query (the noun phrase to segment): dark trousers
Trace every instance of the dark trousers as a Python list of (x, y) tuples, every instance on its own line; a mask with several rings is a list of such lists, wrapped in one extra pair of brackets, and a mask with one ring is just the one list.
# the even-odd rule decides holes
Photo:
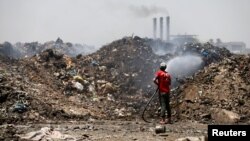
[(170, 103), (169, 105), (170, 100), (169, 93), (160, 93), (160, 97), (161, 111), (161, 117), (164, 118), (166, 117), (165, 114), (166, 109), (167, 111), (167, 116), (169, 118), (171, 118), (171, 112)]

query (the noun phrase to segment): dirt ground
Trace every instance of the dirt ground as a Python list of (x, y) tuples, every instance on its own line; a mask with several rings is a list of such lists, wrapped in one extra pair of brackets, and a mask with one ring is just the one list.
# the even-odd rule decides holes
[(0, 129), (1, 128), (6, 128), (6, 126), (14, 126), (16, 129), (16, 136), (22, 136), (22, 138), (26, 134), (30, 132), (39, 130), (44, 127), (48, 127), (63, 134), (69, 135), (73, 137), (77, 140), (102, 141), (127, 141), (131, 140), (146, 141), (144, 140), (151, 141), (162, 141), (166, 140), (171, 141), (181, 137), (194, 136), (205, 136), (207, 133), (207, 125), (193, 122), (189, 121), (185, 122), (178, 122), (171, 124), (166, 124), (166, 132), (157, 134), (155, 132), (155, 128), (157, 124), (156, 122), (152, 123), (146, 123), (143, 121), (137, 120), (139, 121), (111, 121), (93, 120), (85, 122), (77, 121), (73, 121), (53, 123), (46, 123), (30, 124), (28, 123), (24, 125), (1, 125)]

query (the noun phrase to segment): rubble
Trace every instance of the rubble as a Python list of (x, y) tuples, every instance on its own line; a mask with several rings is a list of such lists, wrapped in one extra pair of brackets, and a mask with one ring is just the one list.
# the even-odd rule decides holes
[[(18, 62), (14, 60), (9, 60), (5, 58), (5, 61), (1, 62), (1, 69), (0, 73), (1, 77), (0, 86), (0, 94), (1, 100), (0, 105), (1, 103), (0, 118), (1, 124), (8, 123), (14, 123), (22, 121), (22, 122), (33, 121), (44, 121), (48, 118), (67, 118), (67, 114), (62, 110), (60, 108), (56, 108), (52, 107), (51, 103), (47, 102), (44, 98), (51, 99), (51, 97), (44, 97), (46, 93), (49, 93), (48, 81), (41, 78), (48, 78), (44, 74), (38, 74), (37, 69), (34, 69), (34, 66), (30, 64), (30, 62), (23, 61)], [(39, 75), (41, 75), (40, 79)]]
[(223, 109), (219, 109), (215, 108), (216, 109), (212, 109), (211, 115), (212, 119), (213, 119), (218, 123), (236, 123), (240, 120), (240, 116), (236, 113)]
[(184, 84), (180, 86), (172, 92), (173, 94), (173, 105), (177, 105), (174, 110), (180, 111), (178, 113), (179, 118), (183, 119), (187, 119), (194, 120), (206, 123), (232, 123), (247, 122), (250, 118), (250, 114), (248, 109), (250, 108), (249, 102), (250, 102), (249, 94), (250, 88), (248, 77), (250, 73), (249, 64), (250, 59), (250, 55), (234, 55), (224, 59), (218, 63), (213, 63), (198, 72), (191, 78), (185, 80)]
[[(200, 75), (196, 83), (191, 83), (187, 85), (187, 80), (183, 78), (184, 84), (180, 86), (177, 90), (183, 92), (175, 94), (181, 96), (182, 102), (181, 109), (185, 109), (192, 104), (204, 103), (208, 105), (213, 102), (211, 98), (201, 99), (208, 93), (209, 87), (205, 89), (205, 84), (210, 82), (219, 71), (215, 63), (232, 56), (226, 49), (215, 47), (209, 44), (192, 44), (180, 47), (174, 52), (159, 56), (154, 53), (154, 41), (150, 39), (135, 37), (126, 37), (104, 46), (94, 53), (87, 55), (79, 55), (76, 57), (71, 57), (66, 53), (60, 50), (66, 48), (70, 49), (71, 44), (60, 40), (43, 44), (36, 43), (26, 44), (26, 46), (35, 46), (35, 50), (40, 45), (38, 53), (30, 57), (14, 60), (2, 61), (7, 58), (1, 58), (1, 66), (2, 70), (0, 74), (1, 108), (1, 115), (4, 115), (1, 123), (8, 122), (28, 121), (32, 119), (32, 121), (64, 120), (69, 118), (85, 120), (92, 118), (111, 119), (109, 120), (120, 118), (128, 120), (137, 118), (142, 108), (146, 103), (150, 95), (149, 91), (153, 91), (155, 87), (152, 80), (160, 62), (168, 60), (176, 56), (184, 54), (195, 54), (201, 56), (205, 62), (201, 68), (208, 66)], [(185, 111), (181, 111), (184, 116), (188, 116), (197, 120), (201, 120), (200, 115), (205, 118), (210, 117), (210, 115), (204, 115), (204, 109), (200, 114), (198, 110), (206, 106), (197, 107), (191, 108)], [(10, 111), (11, 107), (20, 100), (17, 96), (24, 91), (23, 104), (27, 104), (25, 112), (14, 112)], [(155, 102), (149, 111), (149, 116), (154, 114), (158, 106)], [(244, 106), (248, 105), (246, 101), (242, 98), (238, 100), (238, 104)], [(249, 89), (243, 86), (237, 90), (243, 92)], [(239, 75), (246, 78), (249, 76), (244, 73), (240, 73)], [(248, 79), (243, 79), (236, 83), (248, 82)], [(194, 115), (192, 112), (194, 109), (198, 111)], [(223, 81), (219, 77), (215, 81)], [(201, 85), (196, 84), (204, 84), (204, 88), (201, 89)], [(248, 111), (235, 112), (241, 114)], [(229, 107), (221, 107), (228, 110)], [(212, 70), (208, 69), (214, 66)], [(231, 76), (230, 79), (235, 79)], [(222, 82), (217, 83), (222, 85)], [(223, 74), (223, 68), (221, 73)]]
[(11, 44), (12, 43), (6, 42), (2, 43), (4, 44), (0, 44), (0, 56), (11, 57), (16, 56), (14, 57), (18, 57), (17, 58), (21, 56), (20, 52), (14, 48)]
[(30, 140), (34, 141), (47, 140), (63, 140), (72, 141), (76, 141), (76, 138), (72, 136), (66, 134), (62, 134), (61, 132), (55, 130), (48, 127), (44, 127), (39, 130), (40, 131), (35, 131), (28, 133), (24, 135), (20, 135), (20, 139), (23, 140)]
[(97, 48), (93, 46), (89, 46), (84, 44), (74, 44), (67, 42), (68, 43), (64, 43), (62, 39), (58, 38), (57, 39), (56, 41), (49, 41), (44, 43), (44, 44), (36, 42), (26, 43), (21, 43), (19, 42), (15, 44), (12, 44), (8, 42), (4, 42), (3, 44), (0, 44), (0, 55), (12, 58), (18, 58), (31, 57), (36, 54), (38, 54), (48, 49), (52, 49), (62, 54), (65, 54), (71, 56), (76, 56), (80, 54), (86, 55), (87, 54), (91, 53), (96, 50), (97, 50)]
[(73, 87), (80, 91), (82, 91), (84, 87), (83, 86), (81, 83), (77, 82), (73, 82)]
[(16, 135), (17, 129), (14, 125), (6, 125), (0, 128), (0, 140), (7, 141), (7, 140), (18, 141), (20, 138)]
[(199, 136), (201, 137), (191, 137), (179, 138), (174, 141), (208, 141), (208, 138), (204, 136)]

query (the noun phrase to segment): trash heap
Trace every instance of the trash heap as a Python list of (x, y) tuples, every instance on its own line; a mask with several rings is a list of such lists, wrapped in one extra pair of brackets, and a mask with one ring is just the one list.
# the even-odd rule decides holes
[(31, 80), (35, 78), (35, 74), (31, 76), (29, 73), (35, 73), (36, 69), (31, 70), (30, 66), (26, 65), (30, 62), (23, 63), (22, 61), (12, 60), (5, 58), (1, 58), (0, 65), (0, 102), (1, 106), (0, 111), (0, 124), (7, 123), (24, 122), (31, 121), (35, 122), (39, 121), (43, 121), (48, 118), (54, 119), (67, 118), (67, 114), (55, 108), (49, 102), (43, 101), (45, 100), (40, 98), (43, 97), (45, 92), (54, 91), (49, 89), (49, 83), (47, 88), (46, 86)]
[(209, 43), (203, 43), (205, 44), (199, 43), (192, 43), (184, 45), (176, 48), (176, 54), (183, 54), (181, 55), (190, 54), (196, 54), (201, 56), (203, 60), (204, 64), (204, 66), (206, 66), (212, 63), (215, 63), (223, 59), (223, 58), (227, 58), (231, 56), (232, 55), (229, 50), (228, 50), (225, 48), (216, 47), (213, 45)]
[(8, 42), (4, 42), (3, 44), (0, 44), (0, 55), (12, 58), (18, 58), (31, 57), (36, 54), (38, 54), (48, 49), (53, 49), (62, 54), (65, 54), (71, 56), (75, 56), (79, 54), (81, 54), (85, 55), (91, 53), (97, 49), (93, 46), (89, 46), (84, 44), (73, 44), (69, 42), (64, 43), (62, 39), (59, 38), (55, 41), (49, 41), (44, 43), (44, 44), (36, 42), (27, 43), (23, 43), (19, 42), (15, 44), (12, 45), (12, 44)]
[(234, 55), (218, 63), (213, 63), (201, 70), (192, 77), (182, 82), (184, 84), (180, 86), (172, 92), (173, 95), (172, 100), (173, 98), (172, 104), (180, 119), (187, 119), (199, 121), (206, 123), (238, 123), (242, 122), (245, 123), (250, 121), (250, 114), (249, 110), (250, 106), (250, 83), (249, 79), (250, 73), (250, 55)]
[[(209, 60), (212, 62), (218, 62), (224, 58), (232, 55), (227, 50), (207, 44), (192, 44), (185, 47), (179, 47), (183, 52), (170, 53), (159, 56), (154, 53), (152, 45), (155, 44), (153, 40), (142, 38), (136, 36), (134, 37), (126, 37), (104, 46), (94, 53), (85, 56), (80, 54), (75, 57), (71, 57), (63, 52), (55, 48), (43, 50), (43, 48), (36, 54), (31, 57), (15, 60), (4, 57), (1, 58), (0, 73), (1, 108), (0, 110), (2, 123), (6, 122), (31, 121), (43, 121), (71, 119), (85, 120), (90, 118), (113, 119), (121, 118), (124, 119), (133, 119), (140, 116), (140, 112), (143, 107), (152, 93), (147, 93), (156, 89), (152, 81), (155, 72), (158, 70), (160, 62), (167, 61), (175, 56), (182, 55), (189, 52), (203, 56), (203, 60)], [(60, 39), (56, 44), (64, 44)], [(213, 59), (215, 55), (218, 59)], [(36, 47), (40, 45), (32, 45)], [(202, 89), (202, 93), (206, 92)]]
[(3, 57), (14, 57), (15, 55), (15, 58), (19, 58), (20, 56), (20, 52), (16, 50), (15, 49), (11, 44), (12, 43), (6, 42), (2, 43), (4, 44), (0, 44), (0, 56)]

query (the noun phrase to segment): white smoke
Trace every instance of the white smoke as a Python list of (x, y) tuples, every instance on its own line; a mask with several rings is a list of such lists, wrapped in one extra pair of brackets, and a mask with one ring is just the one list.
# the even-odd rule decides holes
[(176, 78), (180, 78), (179, 79), (192, 75), (196, 72), (201, 68), (203, 62), (201, 57), (200, 57), (196, 55), (186, 55), (184, 56), (179, 56), (169, 60), (167, 63), (167, 70), (170, 74), (172, 77), (173, 83), (175, 83)]
[(176, 51), (176, 47), (166, 46), (156, 46), (154, 47), (153, 45), (152, 49), (155, 54), (159, 56), (163, 56), (167, 54), (174, 54)]
[(74, 57), (75, 56), (79, 54), (85, 55), (90, 54), (98, 50), (99, 48), (95, 46), (89, 46), (85, 44), (75, 44), (72, 46), (71, 55), (72, 53)]
[(168, 12), (166, 8), (157, 6), (144, 6), (146, 5), (139, 6), (131, 5), (129, 6), (130, 12), (137, 17), (141, 17), (141, 18), (145, 17), (149, 17), (154, 15), (161, 14), (165, 16), (169, 15), (168, 14)]

